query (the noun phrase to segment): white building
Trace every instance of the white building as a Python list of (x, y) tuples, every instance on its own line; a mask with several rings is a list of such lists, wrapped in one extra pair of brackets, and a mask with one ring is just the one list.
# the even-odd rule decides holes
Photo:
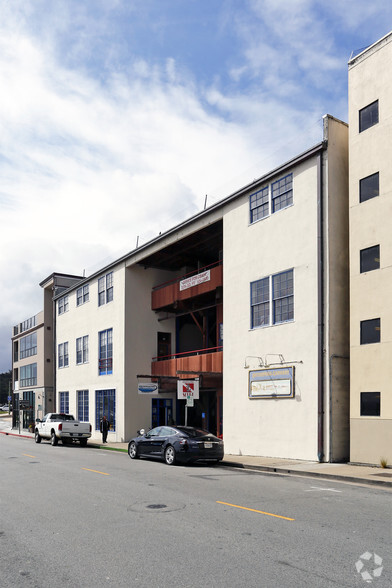
[[(123, 441), (133, 436), (138, 428), (185, 420), (184, 400), (177, 400), (177, 379), (199, 379), (200, 397), (187, 412), (188, 423), (204, 427), (224, 437), (226, 453), (275, 456), (314, 460), (341, 460), (349, 456), (348, 408), (349, 404), (348, 363), (348, 246), (347, 125), (329, 116), (325, 116), (323, 142), (86, 279), (56, 298), (57, 409), (71, 412), (93, 424), (93, 438), (99, 438), (99, 421), (105, 412), (113, 426), (108, 440)], [(157, 383), (158, 393), (148, 395), (138, 392), (138, 383)]]

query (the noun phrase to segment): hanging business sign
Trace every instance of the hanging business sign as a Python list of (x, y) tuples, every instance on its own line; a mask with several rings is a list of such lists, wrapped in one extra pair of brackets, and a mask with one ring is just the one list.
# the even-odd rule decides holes
[(188, 398), (199, 399), (199, 380), (177, 380), (177, 398), (180, 399), (187, 400)]
[(138, 386), (138, 394), (148, 395), (149, 394), (158, 394), (159, 390), (159, 388), (158, 383), (152, 382), (147, 382), (145, 383), (139, 383)]
[(180, 291), (185, 290), (192, 287), (200, 284), (206, 282), (210, 281), (210, 270), (206, 270), (208, 271), (203, 272), (180, 281)]
[(249, 388), (248, 395), (250, 399), (259, 398), (294, 398), (294, 366), (271, 369), (264, 369), (252, 371), (249, 372)]

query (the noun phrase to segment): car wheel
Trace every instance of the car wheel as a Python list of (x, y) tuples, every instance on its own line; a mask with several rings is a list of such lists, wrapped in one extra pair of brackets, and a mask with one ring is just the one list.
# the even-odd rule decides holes
[(53, 446), (57, 446), (58, 442), (58, 440), (56, 436), (54, 430), (51, 435), (51, 445)]
[(169, 445), (166, 449), (165, 452), (164, 457), (165, 455), (165, 461), (167, 465), (174, 465), (176, 460), (176, 454), (175, 450), (173, 446)]
[(128, 453), (130, 458), (133, 459), (137, 459), (138, 457), (137, 446), (135, 442), (131, 442), (128, 447)]
[(86, 447), (87, 445), (87, 439), (83, 438), (80, 441), (80, 446), (82, 447)]
[(41, 437), (38, 432), (39, 431), (35, 431), (35, 441), (36, 443), (40, 443), (42, 438)]

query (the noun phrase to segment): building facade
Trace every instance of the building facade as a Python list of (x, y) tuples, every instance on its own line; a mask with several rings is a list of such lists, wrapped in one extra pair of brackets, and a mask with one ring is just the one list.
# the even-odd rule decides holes
[(392, 154), (392, 124), (390, 113), (392, 102), (392, 82), (390, 75), (392, 64), (392, 32), (351, 59), (349, 63), (349, 144), (350, 162), (349, 183), (350, 205), (350, 347), (351, 377), (350, 432), (351, 462), (379, 464), (382, 458), (392, 462), (392, 393), (390, 384), (392, 377), (392, 312), (389, 295), (392, 291), (392, 234), (389, 223), (392, 213), (392, 172), (390, 163)]
[[(55, 331), (56, 326), (53, 297), (59, 292), (68, 288), (73, 284), (81, 279), (80, 277), (61, 274), (52, 274), (40, 284), (44, 293), (44, 309), (35, 315), (21, 322), (13, 327), (12, 348), (13, 427), (20, 427), (25, 429), (34, 424), (36, 418), (41, 418), (45, 413), (54, 411), (56, 407), (55, 383), (56, 373), (56, 367), (54, 359)], [(19, 410), (23, 403), (27, 408)]]
[[(224, 438), (227, 453), (338, 461), (348, 457), (348, 414), (349, 396), (348, 373), (348, 254), (347, 125), (326, 115), (323, 142), (100, 271), (56, 296), (56, 398), (58, 410), (74, 413), (80, 420), (89, 420), (93, 426), (93, 438), (99, 438), (99, 422), (105, 413), (111, 424), (109, 441), (126, 441), (140, 428), (179, 422), (206, 428)], [(188, 409), (180, 388), (189, 381), (197, 383), (198, 395)]]

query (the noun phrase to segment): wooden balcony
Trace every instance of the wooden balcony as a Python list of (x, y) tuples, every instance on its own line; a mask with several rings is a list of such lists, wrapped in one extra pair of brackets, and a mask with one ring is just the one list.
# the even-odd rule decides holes
[[(223, 354), (222, 347), (177, 354), (168, 358), (154, 358), (151, 367), (151, 374), (154, 376), (177, 376), (180, 372), (199, 373), (207, 373), (211, 374), (222, 373), (223, 369)], [(185, 373), (183, 377), (187, 377)]]
[(155, 287), (152, 292), (152, 300), (151, 302), (152, 310), (157, 310), (174, 306), (178, 302), (193, 298), (216, 290), (216, 288), (223, 285), (223, 267), (221, 263), (216, 265), (207, 267), (197, 273), (180, 277), (173, 281), (165, 283)]

